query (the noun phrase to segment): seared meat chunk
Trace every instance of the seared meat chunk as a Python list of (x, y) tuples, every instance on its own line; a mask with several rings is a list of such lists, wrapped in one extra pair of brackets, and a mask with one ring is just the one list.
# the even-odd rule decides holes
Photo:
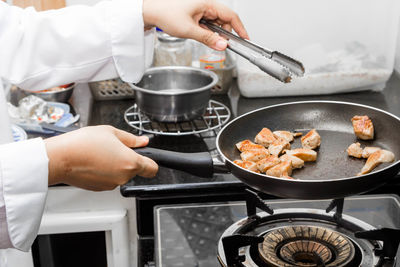
[(266, 150), (264, 146), (256, 144), (255, 144), (249, 140), (243, 140), (245, 141), (238, 142), (236, 145), (236, 146), (240, 152), (248, 151), (263, 150), (265, 151)]
[(351, 119), (353, 126), (354, 132), (357, 137), (362, 140), (370, 140), (374, 139), (374, 129), (373, 124), (369, 117), (367, 116), (355, 116)]
[(316, 161), (317, 157), (317, 152), (313, 150), (304, 148), (296, 148), (298, 149), (290, 150), (286, 150), (286, 154), (298, 157), (299, 158), (306, 162), (312, 161)]
[(370, 155), (360, 173), (356, 174), (359, 176), (360, 175), (366, 174), (370, 172), (375, 168), (382, 163), (384, 163), (393, 162), (395, 157), (393, 153), (391, 151), (385, 150), (378, 150)]
[(377, 147), (365, 147), (362, 152), (362, 157), (364, 158), (368, 158), (370, 155), (379, 150), (381, 150), (381, 148)]
[(321, 142), (321, 138), (316, 129), (313, 129), (306, 134), (306, 135), (301, 138), (301, 141), (303, 148), (310, 149), (314, 149), (320, 146)]
[(256, 163), (254, 162), (249, 161), (235, 160), (234, 163), (239, 166), (246, 169), (254, 172), (259, 173), (259, 171), (258, 171)]
[(293, 133), (292, 133), (288, 131), (274, 131), (273, 134), (276, 139), (280, 139), (279, 138), (286, 140), (288, 142), (292, 142), (294, 140), (294, 136)]
[(278, 138), (269, 145), (268, 149), (270, 154), (278, 156), (282, 153), (282, 151), (286, 149), (290, 149), (290, 143), (285, 140), (286, 139)]
[(255, 139), (255, 143), (262, 145), (266, 147), (269, 147), (270, 144), (274, 142), (276, 138), (274, 136), (272, 132), (267, 128), (263, 128), (256, 136)]
[(278, 164), (266, 171), (266, 174), (270, 176), (279, 177), (287, 177), (291, 175), (292, 171), (292, 165), (290, 161), (284, 161)]
[(263, 159), (262, 159), (256, 163), (257, 165), (258, 170), (263, 173), (265, 173), (267, 170), (280, 163), (280, 159), (276, 156), (272, 155), (270, 155)]
[(349, 156), (355, 157), (357, 158), (361, 158), (363, 153), (363, 148), (362, 150), (361, 145), (359, 142), (351, 144), (347, 149), (347, 152)]
[(269, 154), (267, 150), (265, 149), (258, 149), (260, 150), (246, 151), (242, 152), (240, 155), (241, 159), (244, 161), (251, 161), (256, 162), (267, 157)]
[(279, 159), (282, 161), (290, 161), (292, 165), (292, 168), (296, 169), (298, 168), (302, 168), (304, 165), (304, 161), (301, 159), (295, 156), (287, 154), (283, 154)]

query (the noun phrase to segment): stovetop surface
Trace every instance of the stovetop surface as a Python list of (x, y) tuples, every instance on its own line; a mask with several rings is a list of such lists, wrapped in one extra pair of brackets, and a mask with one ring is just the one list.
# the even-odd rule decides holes
[[(191, 267), (220, 267), (217, 258), (217, 246), (219, 238), (226, 229), (234, 223), (241, 219), (246, 217), (246, 207), (245, 202), (232, 202), (230, 203), (213, 203), (203, 204), (169, 205), (156, 207), (155, 211), (155, 246), (156, 266), (161, 267), (176, 267), (180, 266)], [(400, 229), (400, 197), (393, 195), (369, 195), (367, 196), (358, 196), (345, 199), (343, 213), (361, 220), (377, 228), (387, 227)], [(325, 209), (331, 200), (311, 201), (287, 200), (271, 200), (265, 202), (274, 209), (295, 208)]]
[[(398, 89), (400, 85), (400, 78), (394, 74), (387, 84), (386, 88), (381, 92), (368, 91), (353, 93), (329, 95), (307, 96), (280, 97), (258, 98), (247, 98), (240, 96), (236, 83), (231, 89), (228, 95), (216, 96), (212, 96), (213, 99), (222, 103), (231, 109), (233, 118), (255, 109), (286, 102), (313, 100), (328, 100), (353, 102), (372, 106), (388, 111), (396, 115), (400, 116), (400, 95)], [(157, 176), (153, 179), (136, 177), (121, 188), (122, 194), (127, 197), (150, 197), (157, 196), (164, 193), (176, 193), (201, 192), (217, 193), (221, 191), (226, 191), (227, 187), (231, 190), (239, 191), (244, 189), (244, 185), (231, 174), (216, 174), (210, 179), (202, 178), (179, 171), (161, 167)], [(159, 148), (182, 152), (196, 152), (213, 151), (215, 148), (215, 138), (212, 133), (207, 137), (197, 135), (178, 137), (152, 136), (149, 146)], [(110, 124), (120, 128), (138, 134), (135, 130), (127, 125), (123, 118), (124, 111), (135, 102), (131, 100), (101, 101), (94, 102), (89, 123), (90, 125), (105, 124)], [(389, 189), (384, 192), (394, 192)]]

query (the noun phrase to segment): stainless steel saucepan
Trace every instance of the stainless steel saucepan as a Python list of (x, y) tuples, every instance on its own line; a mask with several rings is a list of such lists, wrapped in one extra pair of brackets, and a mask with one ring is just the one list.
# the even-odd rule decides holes
[(157, 67), (148, 69), (144, 74), (142, 79), (138, 84), (129, 84), (135, 91), (136, 102), (141, 111), (145, 114), (152, 120), (163, 122), (176, 122), (192, 120), (203, 115), (207, 106), (211, 93), (211, 88), (215, 86), (218, 81), (217, 75), (210, 71), (197, 68), (181, 66), (168, 66), (166, 67)]

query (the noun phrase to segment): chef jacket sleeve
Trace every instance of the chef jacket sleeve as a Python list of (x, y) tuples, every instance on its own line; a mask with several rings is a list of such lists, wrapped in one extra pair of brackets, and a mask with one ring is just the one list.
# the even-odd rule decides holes
[(153, 31), (144, 32), (144, 25), (142, 13), (142, 0), (114, 0), (101, 2), (94, 6), (72, 6), (57, 10), (37, 12), (32, 8), (23, 9), (0, 2), (0, 77), (22, 88), (30, 90), (39, 90), (73, 82), (84, 82), (102, 80), (113, 78), (120, 76), (126, 82), (137, 82), (152, 59), (153, 43)]
[[(115, 0), (98, 3), (95, 7), (74, 6), (58, 10), (37, 12), (32, 8), (23, 9), (0, 2), (0, 77), (25, 89), (38, 90), (72, 82), (84, 82), (108, 79), (119, 76), (127, 82), (135, 82), (139, 80), (145, 68), (152, 59), (152, 31), (144, 33), (142, 13), (142, 0)], [(0, 146), (0, 248), (11, 247), (27, 251), (31, 245), (38, 231), (45, 201), (48, 183), (48, 160), (44, 144), (41, 138)]]
[(48, 183), (48, 159), (44, 143), (41, 138), (38, 138), (20, 142), (0, 145), (0, 240), (0, 248), (4, 248), (13, 247), (24, 251), (28, 251), (38, 232), (47, 193)]

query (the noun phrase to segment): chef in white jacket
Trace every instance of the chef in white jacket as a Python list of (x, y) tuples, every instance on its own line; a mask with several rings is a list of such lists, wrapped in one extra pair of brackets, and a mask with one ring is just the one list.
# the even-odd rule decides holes
[[(25, 89), (38, 90), (72, 82), (85, 82), (120, 77), (127, 82), (137, 82), (148, 64), (145, 59), (147, 54), (152, 54), (152, 27), (158, 26), (168, 33), (178, 37), (196, 39), (217, 50), (224, 50), (227, 45), (226, 40), (199, 26), (198, 22), (202, 17), (214, 21), (228, 30), (233, 29), (244, 38), (249, 38), (238, 16), (228, 8), (212, 0), (114, 0), (101, 2), (93, 7), (75, 6), (53, 11), (37, 12), (32, 8), (23, 9), (11, 6), (0, 0), (0, 79)], [(125, 183), (136, 175), (151, 177), (157, 172), (157, 165), (151, 160), (137, 154), (129, 147), (147, 146), (148, 138), (138, 137), (110, 126), (89, 127), (45, 140), (38, 138), (22, 142), (12, 143), (10, 124), (7, 114), (4, 91), (0, 80), (0, 248), (14, 248), (24, 251), (28, 251), (37, 234), (45, 202), (48, 185), (55, 184), (60, 182), (95, 191), (108, 190)]]

